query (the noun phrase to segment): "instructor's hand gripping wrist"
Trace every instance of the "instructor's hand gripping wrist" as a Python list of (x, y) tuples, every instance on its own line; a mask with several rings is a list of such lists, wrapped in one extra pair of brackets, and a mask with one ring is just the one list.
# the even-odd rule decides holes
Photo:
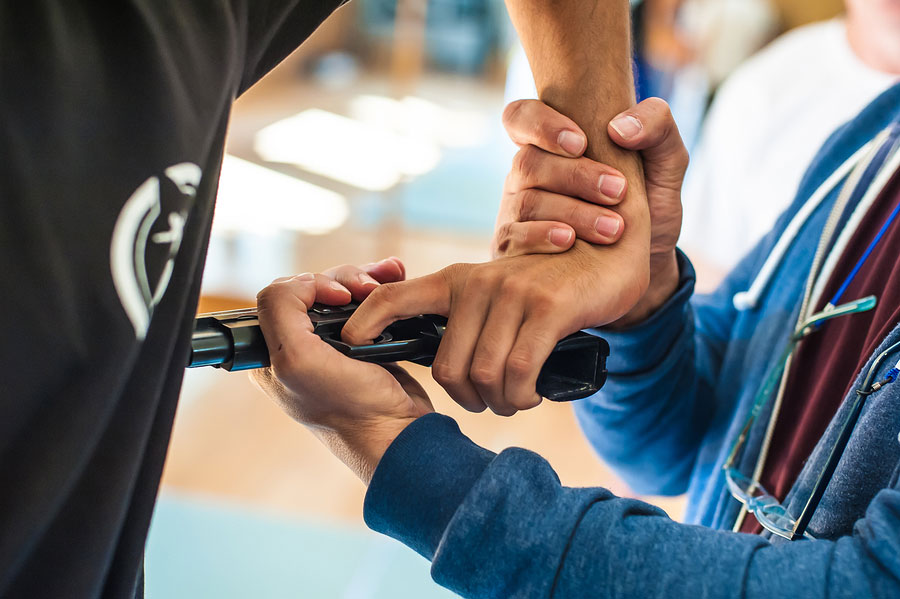
[[(566, 148), (559, 143), (564, 133), (583, 140), (584, 133), (571, 120), (536, 99), (510, 103), (504, 114), (504, 123), (512, 140), (522, 147), (508, 176), (492, 246), (495, 257), (539, 253), (555, 253), (567, 250), (577, 238), (593, 244), (611, 243), (616, 239), (603, 237), (596, 232), (605, 219), (623, 219), (607, 207), (619, 203), (611, 196), (618, 187), (610, 182), (620, 174), (616, 170), (582, 156), (580, 151)], [(651, 221), (650, 262), (650, 285), (635, 307), (612, 326), (627, 326), (644, 320), (663, 304), (676, 289), (679, 276), (674, 248), (681, 228), (680, 189), (689, 158), (667, 104), (662, 100), (651, 98), (616, 116), (608, 128), (609, 138), (621, 147), (640, 151), (644, 165), (644, 176)], [(555, 244), (549, 241), (551, 234), (569, 243)], [(629, 223), (622, 222), (616, 238)], [(610, 195), (603, 194), (603, 186), (611, 190)]]

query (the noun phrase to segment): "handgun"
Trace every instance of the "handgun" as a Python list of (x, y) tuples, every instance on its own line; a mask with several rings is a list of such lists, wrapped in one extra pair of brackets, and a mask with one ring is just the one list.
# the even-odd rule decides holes
[[(341, 329), (358, 305), (351, 303), (343, 306), (313, 305), (308, 313), (316, 334), (327, 343), (346, 356), (367, 362), (380, 363), (407, 361), (431, 367), (447, 324), (446, 318), (436, 315), (422, 315), (394, 322), (370, 345), (350, 345), (340, 339)], [(269, 366), (268, 350), (260, 328), (256, 308), (200, 314), (195, 320), (189, 368), (211, 366), (228, 371), (239, 371)], [(607, 376), (606, 361), (609, 354), (609, 345), (603, 338), (583, 332), (577, 332), (559, 341), (539, 373), (536, 390), (539, 395), (553, 401), (569, 401), (585, 398), (597, 392), (604, 384)]]

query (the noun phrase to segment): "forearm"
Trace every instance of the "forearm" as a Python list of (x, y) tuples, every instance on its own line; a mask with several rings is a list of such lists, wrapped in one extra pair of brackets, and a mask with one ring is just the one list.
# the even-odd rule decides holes
[(856, 524), (855, 533), (836, 541), (808, 541), (771, 545), (761, 537), (674, 523), (661, 510), (638, 501), (618, 498), (602, 488), (564, 488), (548, 463), (535, 454), (521, 449), (509, 449), (497, 456), (470, 442), (446, 416), (429, 415), (412, 424), (388, 451), (374, 477), (366, 498), (365, 519), (372, 528), (399, 539), (433, 561), (432, 573), (436, 581), (465, 597), (682, 597), (705, 596), (740, 597), (820, 597), (829, 592), (842, 596), (896, 596), (900, 586), (896, 577), (899, 493), (885, 489), (870, 505), (865, 519)]
[(614, 167), (621, 171), (629, 182), (626, 197), (616, 209), (624, 218), (625, 226), (621, 239), (612, 247), (593, 247), (579, 240), (575, 251), (589, 251), (617, 258), (609, 265), (618, 268), (630, 267), (632, 276), (640, 278), (646, 288), (649, 265), (650, 222), (640, 158), (637, 153), (624, 150), (610, 140), (606, 129), (611, 118), (633, 105), (635, 101), (631, 58), (629, 3), (625, 0), (506, 0), (510, 15), (522, 41), (532, 69), (540, 99), (577, 123), (588, 136), (586, 156)]

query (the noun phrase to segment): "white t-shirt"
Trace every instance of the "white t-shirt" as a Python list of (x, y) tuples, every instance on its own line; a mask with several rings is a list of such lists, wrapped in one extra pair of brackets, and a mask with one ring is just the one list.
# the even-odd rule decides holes
[(844, 20), (837, 19), (800, 27), (780, 37), (743, 64), (722, 85), (710, 109), (688, 171), (683, 194), (684, 222), (680, 245), (706, 264), (729, 270), (770, 229), (779, 215), (792, 201), (805, 171), (825, 140), (838, 127), (852, 118), (900, 77), (873, 70), (859, 60), (848, 45)]

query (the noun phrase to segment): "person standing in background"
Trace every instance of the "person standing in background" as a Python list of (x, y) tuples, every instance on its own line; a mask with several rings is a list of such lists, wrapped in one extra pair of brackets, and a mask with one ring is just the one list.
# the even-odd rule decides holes
[(685, 182), (682, 245), (700, 270), (700, 288), (710, 288), (751, 249), (793, 199), (807, 165), (832, 132), (900, 78), (900, 3), (896, 0), (846, 0), (847, 16), (804, 26), (783, 35), (736, 70), (720, 87), (702, 130)]

